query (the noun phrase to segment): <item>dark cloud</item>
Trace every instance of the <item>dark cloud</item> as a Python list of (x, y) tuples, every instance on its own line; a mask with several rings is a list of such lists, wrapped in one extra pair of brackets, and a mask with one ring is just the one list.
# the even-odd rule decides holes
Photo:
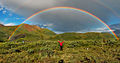
[[(97, 0), (70, 0), (68, 1), (68, 0), (65, 1), (62, 1), (61, 3), (58, 3), (58, 6), (71, 6), (72, 7), (80, 8), (79, 8), (87, 11), (95, 15), (107, 23), (107, 22), (110, 22), (108, 21), (109, 20), (109, 17), (112, 13), (112, 11), (109, 9), (113, 4), (107, 6), (106, 3), (104, 3), (104, 1), (100, 1), (100, 0), (97, 1)], [(109, 0), (109, 2), (113, 2), (113, 0)], [(115, 13), (117, 11), (111, 8), (112, 10), (114, 10)], [(120, 1), (117, 0), (116, 2), (120, 2)], [(119, 4), (116, 4), (117, 5), (119, 6)], [(117, 8), (120, 8), (120, 7), (117, 7)], [(108, 0), (107, 1), (108, 1)], [(61, 4), (62, 3), (62, 4)], [(115, 4), (115, 3), (114, 3)], [(104, 5), (103, 4), (104, 4)]]
[(41, 10), (54, 6), (54, 5), (56, 1), (52, 0), (0, 0), (0, 1), (2, 5), (3, 6), (4, 6), (10, 9), (14, 12), (26, 17), (28, 17), (34, 13)]
[[(101, 19), (106, 23), (112, 22), (112, 20), (110, 20), (110, 16), (113, 16), (114, 14), (115, 13), (119, 15), (120, 15), (119, 9), (120, 9), (119, 3), (120, 5), (120, 0), (33, 0), (35, 1), (31, 0), (0, 0), (3, 6), (5, 6), (10, 9), (14, 12), (26, 17), (28, 17), (33, 14), (41, 10), (53, 7), (60, 6), (65, 6), (79, 8), (87, 11), (95, 15)], [(55, 10), (57, 11), (53, 11), (42, 14), (37, 16), (30, 20), (31, 21), (35, 24), (51, 24), (51, 26), (48, 26), (55, 31), (65, 32), (74, 31), (72, 32), (77, 31), (89, 31), (97, 29), (101, 27), (106, 27), (98, 21), (99, 20), (94, 19), (91, 17), (87, 15), (83, 16), (85, 14), (78, 12), (69, 10), (65, 11), (67, 10)]]
[[(115, 0), (117, 1), (111, 0), (33, 0), (35, 1), (31, 0), (0, 0), (3, 5), (14, 10), (15, 12), (27, 17), (38, 11), (52, 7), (59, 6), (67, 6), (74, 7), (78, 8), (83, 9), (90, 12), (99, 17), (103, 20), (107, 22), (107, 18), (108, 19), (110, 18), (107, 16), (111, 14), (111, 11), (107, 8), (105, 7), (111, 7), (117, 10), (114, 11), (119, 11), (116, 9), (120, 8), (119, 6), (120, 0)], [(101, 2), (104, 4), (99, 3)]]
[[(85, 14), (78, 11), (71, 10), (65, 9), (67, 10), (56, 10), (49, 12), (44, 13), (35, 17), (30, 20), (33, 24), (34, 23), (39, 24), (37, 23), (42, 24), (52, 24), (52, 25), (48, 27), (55, 31), (60, 32), (73, 32), (86, 31), (95, 30), (96, 28), (105, 27), (103, 24), (96, 19), (91, 16), (89, 16)], [(36, 19), (38, 18), (41, 18), (41, 20)]]

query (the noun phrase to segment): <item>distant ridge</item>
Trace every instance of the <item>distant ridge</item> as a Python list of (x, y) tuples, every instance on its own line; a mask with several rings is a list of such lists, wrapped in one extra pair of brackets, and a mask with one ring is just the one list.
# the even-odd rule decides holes
[[(14, 30), (20, 25), (12, 26), (8, 26), (0, 25), (1, 26), (0, 29), (0, 41), (7, 41), (10, 36), (11, 36), (11, 38), (10, 40), (13, 41), (13, 40), (18, 41), (23, 41), (23, 40), (27, 41), (31, 41), (44, 40), (90, 40), (90, 39), (92, 40), (97, 39), (95, 40), (100, 39), (106, 38), (109, 39), (114, 39), (113, 35), (109, 33), (102, 33), (94, 32), (80, 33), (74, 33), (76, 32), (72, 33), (74, 32), (68, 33), (56, 34), (56, 33), (46, 28), (40, 28), (39, 26), (35, 25), (23, 24), (20, 28), (16, 29), (18, 30), (14, 32)], [(12, 36), (11, 35), (13, 32), (14, 34)]]
[(0, 27), (5, 25), (1, 24), (0, 23)]
[(112, 24), (114, 25), (110, 25), (110, 27), (113, 31), (114, 30), (115, 33), (119, 36), (120, 36), (120, 24)]
[(110, 25), (110, 28), (114, 30), (120, 30), (120, 24), (112, 24), (114, 25)]
[(35, 25), (23, 24), (22, 27), (23, 28), (27, 30), (28, 31), (41, 30), (41, 28)]

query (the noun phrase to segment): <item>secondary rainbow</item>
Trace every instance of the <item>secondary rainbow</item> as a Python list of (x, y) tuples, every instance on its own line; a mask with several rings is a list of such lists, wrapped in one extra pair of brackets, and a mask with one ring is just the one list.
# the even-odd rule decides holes
[(116, 39), (119, 40), (119, 39), (116, 34), (115, 34), (113, 30), (111, 30), (111, 29), (106, 23), (96, 16), (89, 12), (78, 8), (70, 7), (52, 7), (54, 8), (50, 8), (43, 10), (42, 10), (32, 15), (25, 20), (24, 20), (22, 24), (21, 24), (13, 31), (8, 40), (9, 40), (13, 37), (11, 36), (14, 36), (15, 32), (27, 21), (28, 21), (34, 17), (40, 14), (50, 11), (58, 9), (63, 9), (74, 10), (79, 11), (83, 13), (88, 15), (97, 20), (106, 26), (111, 32)]
[(95, 2), (99, 4), (105, 8), (109, 9), (114, 15), (120, 18), (120, 17), (119, 13), (114, 10), (114, 9), (103, 2), (99, 0), (94, 0)]

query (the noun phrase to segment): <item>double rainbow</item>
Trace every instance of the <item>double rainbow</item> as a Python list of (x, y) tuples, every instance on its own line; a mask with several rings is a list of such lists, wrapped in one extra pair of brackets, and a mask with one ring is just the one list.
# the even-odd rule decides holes
[(17, 30), (27, 21), (40, 14), (50, 11), (58, 9), (62, 9), (75, 10), (88, 15), (97, 20), (106, 26), (111, 32), (116, 39), (119, 40), (119, 39), (116, 34), (115, 34), (113, 30), (111, 30), (111, 29), (106, 23), (96, 16), (91, 13), (84, 10), (78, 8), (68, 7), (52, 7), (54, 8), (50, 8), (43, 10), (42, 10), (32, 15), (25, 20), (24, 20), (22, 24), (21, 24), (13, 31), (8, 40), (10, 40), (14, 35)]

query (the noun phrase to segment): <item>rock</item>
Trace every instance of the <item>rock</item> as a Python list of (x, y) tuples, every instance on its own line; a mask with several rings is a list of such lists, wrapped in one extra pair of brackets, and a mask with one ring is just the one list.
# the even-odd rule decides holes
[(16, 52), (21, 52), (21, 51), (17, 49), (17, 50), (14, 51)]
[(57, 63), (64, 63), (64, 60), (61, 60)]

